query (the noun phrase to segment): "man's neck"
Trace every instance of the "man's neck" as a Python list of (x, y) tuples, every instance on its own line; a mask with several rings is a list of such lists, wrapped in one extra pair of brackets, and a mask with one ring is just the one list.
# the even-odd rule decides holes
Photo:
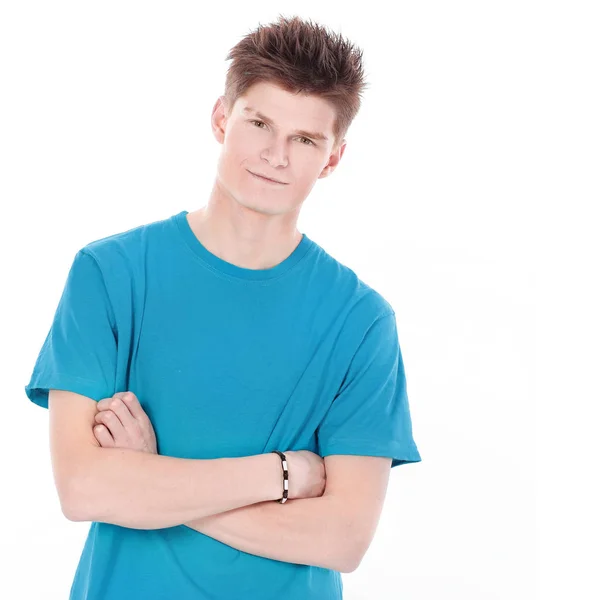
[(257, 228), (250, 222), (227, 218), (219, 215), (218, 211), (213, 210), (207, 206), (187, 214), (187, 220), (193, 232), (203, 246), (209, 251), (223, 260), (239, 267), (250, 269), (267, 269), (277, 265), (290, 256), (302, 239), (302, 233), (294, 226), (291, 231), (274, 230), (269, 224), (259, 223)]

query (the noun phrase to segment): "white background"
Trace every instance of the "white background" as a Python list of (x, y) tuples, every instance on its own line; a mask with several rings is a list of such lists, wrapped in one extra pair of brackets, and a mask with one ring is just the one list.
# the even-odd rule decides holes
[(415, 437), (423, 462), (395, 468), (375, 539), (358, 571), (343, 575), (345, 600), (524, 600), (554, 598), (597, 598), (598, 520), (591, 512), (598, 469), (587, 436), (597, 436), (598, 368), (598, 219), (592, 215), (599, 201), (599, 21), (593, 2), (462, 1), (381, 2), (263, 2), (257, 3), (121, 2), (4, 2), (0, 11), (0, 97), (2, 316), (1, 540), (3, 551), (0, 597), (14, 599), (66, 599), (89, 525), (68, 521), (61, 513), (51, 471), (48, 442), (48, 412), (27, 400), (24, 390), (53, 317), (74, 254), (88, 242), (206, 204), (221, 147), (210, 130), (210, 110), (223, 89), (227, 50), (249, 31), (282, 15), (309, 18), (338, 31), (363, 49), (368, 87), (361, 109), (348, 134), (346, 153), (333, 176), (318, 181), (304, 205), (298, 227), (390, 301), (396, 311)]

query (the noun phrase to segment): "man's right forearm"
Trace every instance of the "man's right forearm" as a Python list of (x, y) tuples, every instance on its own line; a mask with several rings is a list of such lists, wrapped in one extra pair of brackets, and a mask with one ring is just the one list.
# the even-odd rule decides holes
[(157, 529), (180, 525), (193, 520), (260, 502), (279, 499), (282, 493), (282, 474), (280, 457), (273, 453), (236, 458), (200, 459), (184, 459), (119, 448), (92, 447), (85, 460), (80, 461), (80, 472), (72, 474), (65, 514), (70, 520), (103, 522), (138, 529)]

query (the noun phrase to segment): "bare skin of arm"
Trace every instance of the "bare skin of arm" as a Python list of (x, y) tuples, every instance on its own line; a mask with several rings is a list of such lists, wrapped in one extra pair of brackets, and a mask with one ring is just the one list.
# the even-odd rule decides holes
[[(128, 447), (104, 447), (96, 437), (96, 416), (101, 413), (100, 402), (113, 407), (112, 415), (120, 417), (127, 405), (120, 397), (130, 398), (129, 416), (137, 422), (138, 428), (143, 424), (131, 414), (135, 406), (147, 417), (133, 393), (127, 392), (99, 402), (71, 391), (50, 390), (49, 399), (50, 423), (50, 441), (53, 472), (63, 513), (71, 520), (105, 522), (138, 529), (155, 529), (175, 526), (197, 519), (257, 503), (280, 498), (282, 491), (281, 459), (273, 453), (237, 458), (202, 459), (184, 459), (158, 455), (154, 452), (134, 450)], [(290, 489), (290, 497), (302, 497), (311, 490), (306, 484), (303, 489)], [(297, 470), (307, 469), (300, 463)]]
[[(269, 501), (265, 501), (182, 523), (188, 527), (244, 552), (280, 561), (321, 567), (348, 573), (356, 568), (356, 547), (351, 520), (344, 516), (344, 509), (336, 496), (316, 494), (322, 490), (320, 486), (313, 489), (316, 497), (288, 500), (285, 504)], [(111, 409), (114, 405), (108, 400), (99, 402), (94, 434), (102, 447), (108, 449), (119, 447), (146, 453), (157, 453), (156, 442), (152, 427), (147, 416), (135, 398), (124, 395), (119, 417)], [(281, 464), (279, 478), (281, 487)], [(317, 461), (323, 460), (315, 454)]]

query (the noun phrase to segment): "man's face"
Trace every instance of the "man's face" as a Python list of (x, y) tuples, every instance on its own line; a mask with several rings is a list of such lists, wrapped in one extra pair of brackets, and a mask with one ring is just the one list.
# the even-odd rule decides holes
[[(218, 163), (218, 184), (223, 191), (248, 208), (266, 214), (297, 213), (317, 180), (330, 174), (335, 168), (342, 156), (346, 145), (345, 140), (338, 149), (334, 149), (333, 126), (336, 112), (327, 102), (314, 96), (294, 95), (271, 83), (260, 82), (248, 89), (244, 96), (237, 99), (228, 117), (224, 97), (220, 97), (213, 108), (212, 123), (215, 136), (223, 146)], [(251, 173), (263, 175), (284, 183), (271, 183), (255, 176)], [(328, 139), (319, 139), (311, 134), (320, 134)]]

